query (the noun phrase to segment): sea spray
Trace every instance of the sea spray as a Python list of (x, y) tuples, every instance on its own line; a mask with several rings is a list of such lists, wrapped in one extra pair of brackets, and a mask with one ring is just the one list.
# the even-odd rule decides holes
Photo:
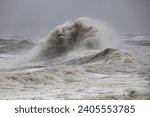
[(114, 46), (112, 38), (115, 33), (115, 31), (114, 31), (104, 23), (101, 22), (97, 20), (90, 18), (82, 17), (73, 21), (69, 21), (63, 24), (58, 26), (54, 29), (44, 38), (40, 40), (39, 39), (39, 44), (34, 48), (27, 54), (24, 56), (28, 56), (28, 59), (24, 60), (26, 61), (30, 61), (39, 60), (45, 58), (49, 58), (47, 59), (53, 58), (59, 56), (63, 53), (69, 52), (70, 51), (74, 51), (79, 50), (77, 51), (85, 50), (85, 51), (93, 49), (100, 50), (104, 49), (105, 48), (112, 47)]

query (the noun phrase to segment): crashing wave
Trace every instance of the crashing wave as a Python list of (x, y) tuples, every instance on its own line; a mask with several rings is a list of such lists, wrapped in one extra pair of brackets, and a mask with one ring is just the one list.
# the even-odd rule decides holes
[(94, 49), (101, 50), (107, 47), (112, 47), (108, 44), (111, 43), (112, 45), (111, 40), (107, 41), (112, 33), (113, 31), (105, 25), (104, 24), (90, 18), (86, 18), (82, 17), (84, 18), (79, 18), (73, 21), (69, 21), (63, 24), (58, 26), (50, 32), (46, 38), (42, 39), (39, 41), (39, 45), (37, 47), (33, 48), (34, 49), (25, 56), (28, 56), (29, 57), (29, 61), (38, 60), (46, 57), (51, 58), (58, 56), (65, 53), (69, 51), (78, 50), (78, 51), (83, 50), (89, 50)]

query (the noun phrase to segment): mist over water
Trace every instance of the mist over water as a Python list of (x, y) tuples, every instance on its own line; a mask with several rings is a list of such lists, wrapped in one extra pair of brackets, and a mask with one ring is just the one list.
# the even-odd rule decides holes
[(107, 48), (116, 47), (117, 45), (117, 43), (115, 43), (114, 38), (117, 38), (117, 33), (112, 29), (104, 23), (92, 18), (82, 17), (83, 18), (79, 18), (73, 21), (67, 21), (67, 22), (63, 24), (58, 26), (54, 29), (44, 38), (39, 40), (38, 45), (31, 50), (31, 51), (24, 55), (23, 56), (24, 59), (27, 55), (29, 58), (25, 60), (28, 61), (37, 60), (42, 58), (46, 58), (50, 59), (56, 56), (61, 56), (61, 54), (66, 53), (76, 52), (83, 51), (88, 51), (92, 50), (99, 51)]
[[(1, 99), (114, 99), (112, 98), (121, 99), (149, 99), (150, 97), (149, 92), (150, 70), (150, 46), (149, 42), (150, 36), (149, 34), (134, 34), (120, 35), (105, 23), (92, 18), (84, 17), (68, 21), (65, 23), (56, 27), (44, 38), (35, 43), (34, 39), (8, 39), (0, 38), (0, 71), (1, 95)], [(19, 93), (14, 95), (14, 91)], [(9, 94), (3, 93), (5, 92), (9, 92)]]

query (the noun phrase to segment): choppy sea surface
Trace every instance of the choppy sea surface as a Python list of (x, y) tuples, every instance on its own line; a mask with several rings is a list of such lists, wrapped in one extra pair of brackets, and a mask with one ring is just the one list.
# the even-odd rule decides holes
[[(58, 57), (51, 59), (44, 59), (37, 61), (25, 63), (15, 63), (15, 61), (18, 56), (28, 52), (30, 50), (36, 46), (36, 44), (33, 40), (27, 39), (18, 39), (6, 38), (8, 39), (0, 38), (0, 43), (0, 99), (150, 99), (150, 34), (128, 34), (116, 36), (121, 40), (122, 44), (115, 48), (107, 48), (103, 50), (74, 51), (66, 53)], [(28, 59), (28, 56), (23, 56), (27, 59)]]
[[(150, 34), (123, 34), (125, 35), (116, 34), (110, 42), (108, 41), (104, 42), (109, 46), (99, 49), (82, 49), (76, 48), (61, 53), (56, 56), (44, 56), (50, 53), (41, 48), (39, 48), (37, 40), (18, 37), (7, 37), (1, 36), (0, 39), (0, 99), (99, 99), (150, 99)], [(39, 59), (32, 61), (28, 61), (31, 56), (38, 57)], [(37, 56), (37, 52), (41, 51), (40, 52), (40, 56)], [(113, 43), (114, 46), (108, 47)]]

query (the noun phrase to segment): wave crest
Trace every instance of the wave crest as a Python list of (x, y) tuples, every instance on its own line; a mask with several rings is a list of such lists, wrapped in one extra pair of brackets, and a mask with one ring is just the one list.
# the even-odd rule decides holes
[(109, 39), (110, 33), (111, 35), (113, 31), (107, 27), (106, 25), (95, 20), (94, 19), (82, 17), (83, 18), (79, 18), (73, 21), (69, 21), (63, 24), (58, 26), (50, 32), (46, 38), (42, 39), (39, 41), (39, 45), (32, 50), (29, 54), (31, 62), (32, 60), (36, 60), (47, 57), (49, 58), (53, 58), (54, 57), (59, 56), (63, 53), (70, 51), (77, 50), (84, 50), (95, 49), (100, 50), (108, 46), (110, 42), (106, 41)]

